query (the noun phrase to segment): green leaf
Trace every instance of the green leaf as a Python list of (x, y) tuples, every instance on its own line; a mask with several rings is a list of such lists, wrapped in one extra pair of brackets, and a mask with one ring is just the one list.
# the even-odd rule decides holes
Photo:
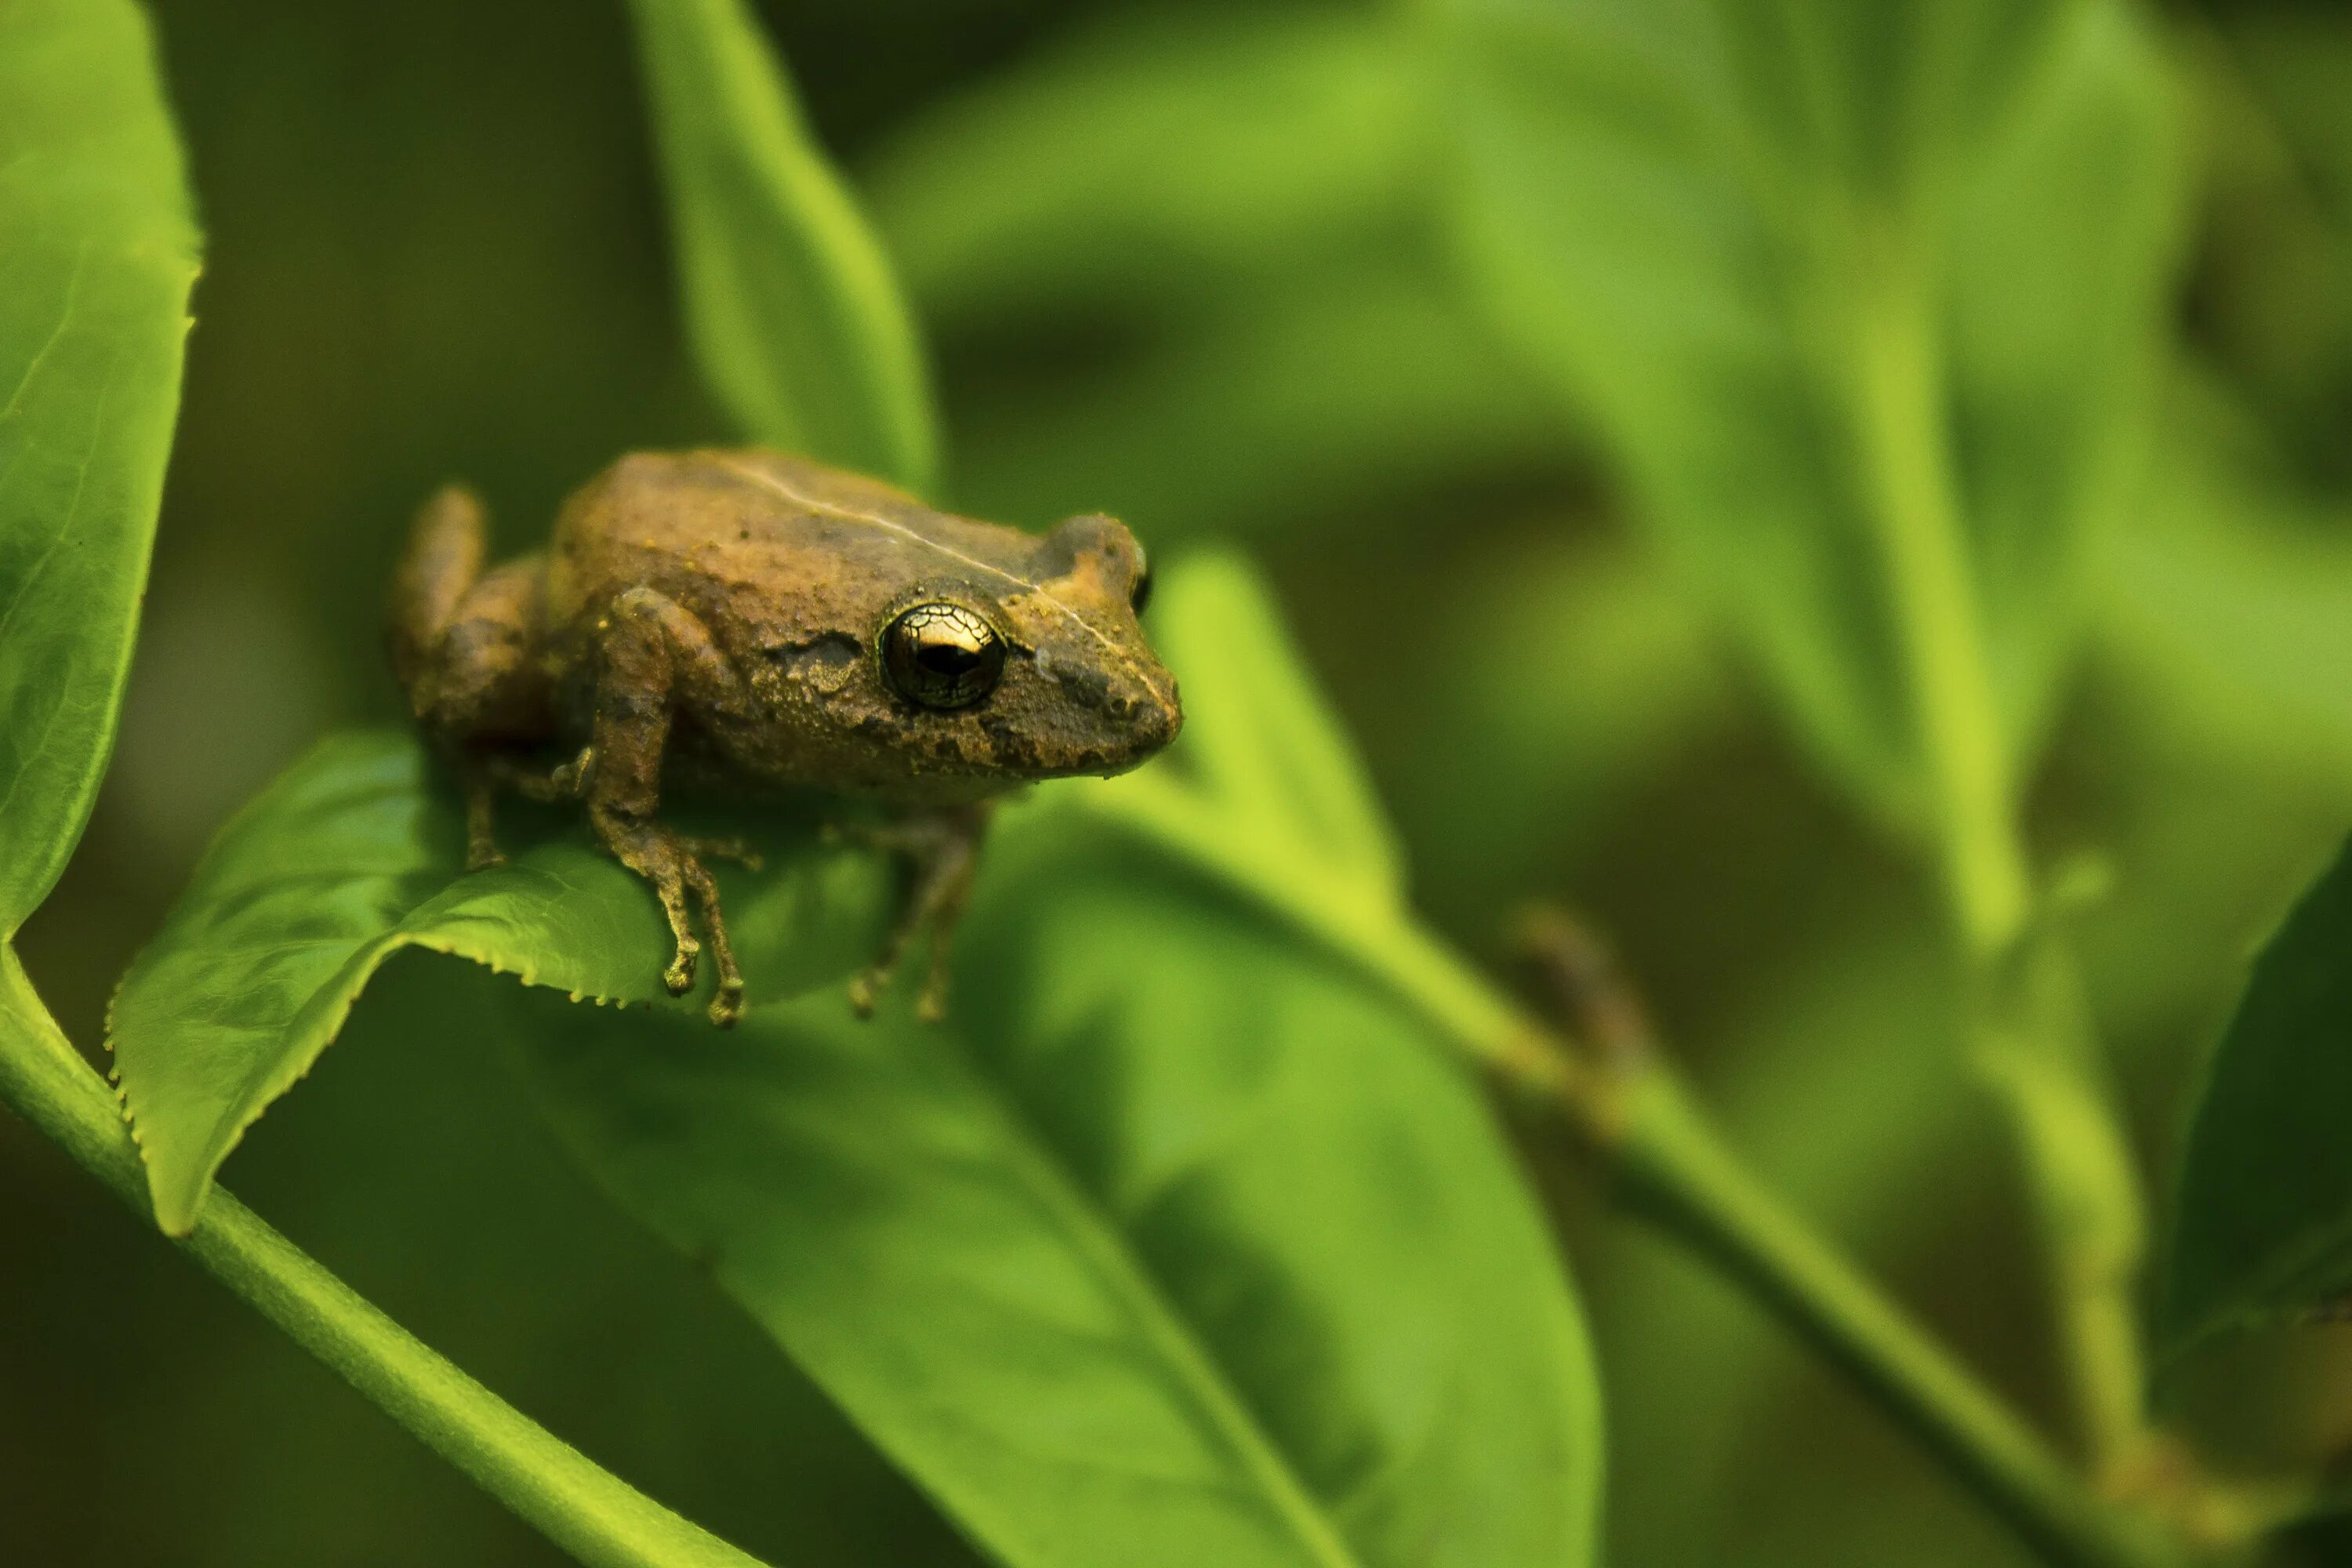
[[(1906, 7), (1441, 0), (1436, 11), (1453, 47), (1465, 183), (1455, 215), (1463, 258), (1498, 320), (1606, 433), (1649, 521), (1740, 632), (1822, 763), (1880, 816), (1954, 843), (2002, 833), (2075, 644), (2079, 571), (2088, 538), (2120, 505), (2170, 271), (2177, 180), (2167, 79), (2145, 29), (2120, 0)], [(1992, 916), (2013, 921), (2019, 889), (1980, 889)]]
[(1013, 68), (992, 76), (914, 122), (872, 169), (876, 213), (908, 286), (932, 321), (952, 325), (1108, 306), (1160, 313), (1174, 303), (1218, 300), (1240, 283), (1408, 235), (1423, 203), (1433, 140), (1419, 79), (1392, 18), (1366, 11), (1272, 7), (1258, 11), (1113, 15), (1094, 22)]
[(9, 937), (47, 894), (79, 837), (109, 754), (131, 655), (179, 392), (188, 298), (199, 246), (174, 132), (164, 106), (144, 16), (124, 0), (20, 0), (0, 9), (0, 941)]
[[(761, 1568), (752, 1559), (604, 1470), (415, 1338), (230, 1195), (222, 1193), (179, 1247), (199, 1265), (416, 1438), (588, 1568)], [(136, 1152), (111, 1096), (54, 1022), (29, 984), (12, 947), (0, 943), (0, 1101), (13, 1106), (80, 1165), (135, 1208), (144, 1194)]]
[[(1222, 912), (1099, 885), (1055, 889), (1051, 929), (1016, 939), (1038, 965), (982, 1018), (976, 997), (997, 987), (964, 966), (965, 1023), (926, 1030), (895, 1011), (863, 1025), (831, 995), (754, 1014), (737, 1041), (677, 1021), (534, 1008), (528, 1072), (559, 1129), (620, 1203), (695, 1257), (987, 1551), (1017, 1565), (1567, 1564), (1589, 1562), (1599, 1445), (1595, 1394), (1580, 1328), (1540, 1225), (1470, 1088), (1391, 1008)], [(989, 898), (978, 918), (1008, 918), (1004, 897)]]
[[(412, 946), (470, 959), (534, 984), (606, 1003), (667, 1002), (659, 976), (671, 951), (667, 931), (645, 883), (589, 845), (578, 827), (534, 842), (506, 865), (460, 877), (463, 836), (451, 805), (432, 789), (422, 748), (407, 734), (362, 733), (330, 739), (278, 779), (223, 830), (160, 933), (128, 973), (110, 1009), (110, 1037), (125, 1104), (145, 1156), (158, 1223), (171, 1235), (188, 1231), (222, 1163), (264, 1109), (305, 1074), (335, 1036), (367, 981), (396, 951)], [(751, 999), (783, 997), (833, 981), (871, 958), (888, 901), (887, 879), (871, 856), (819, 847), (805, 825), (781, 821), (754, 837), (773, 867), (764, 874), (717, 873)], [(707, 997), (713, 983), (706, 963), (697, 996)]]
[[(1221, 828), (1236, 840), (1319, 866), (1339, 889), (1401, 908), (1403, 882), (1397, 847), (1349, 739), (1328, 710), (1265, 588), (1243, 561), (1228, 555), (1200, 555), (1169, 571), (1150, 627), (1156, 647), (1182, 682), (1191, 720), (1182, 742), (1150, 783), (1176, 782), (1217, 811)], [(1076, 787), (1105, 800), (1124, 792), (1115, 781), (1094, 781)]]
[(932, 480), (937, 442), (920, 349), (886, 258), (838, 175), (817, 147), (794, 102), (783, 70), (740, 0), (630, 0), (665, 179), (686, 319), (703, 377), (747, 437), (924, 490)]
[(2163, 1345), (2174, 1354), (2218, 1331), (2291, 1319), (2352, 1292), (2352, 1141), (2344, 1136), (2344, 1109), (2352, 1103), (2352, 846), (2305, 893), (2263, 949), (2203, 1083), (2186, 1150), (2163, 1282), (2160, 1319)]

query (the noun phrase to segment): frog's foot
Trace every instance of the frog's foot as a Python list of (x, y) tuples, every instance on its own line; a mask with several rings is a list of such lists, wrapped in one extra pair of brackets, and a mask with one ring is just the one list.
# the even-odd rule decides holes
[(881, 991), (887, 987), (891, 973), (890, 967), (877, 963), (852, 978), (848, 985), (848, 997), (854, 1012), (861, 1018), (870, 1018), (875, 1011)]
[(699, 859), (723, 861), (756, 872), (764, 868), (764, 858), (743, 838), (730, 836), (714, 837), (681, 837), (677, 841), (685, 850)]
[(470, 872), (504, 864), (507, 858), (497, 847), (494, 831), (495, 783), (488, 772), (478, 766), (467, 769), (465, 780), (467, 840), (467, 870)]
[(546, 804), (562, 804), (578, 800), (585, 795), (594, 765), (593, 746), (583, 746), (574, 757), (550, 769), (528, 768), (508, 757), (492, 757), (487, 763), (488, 775), (494, 783), (532, 800)]
[(472, 754), (466, 762), (465, 777), (467, 819), (467, 870), (477, 870), (507, 863), (507, 857), (498, 848), (493, 832), (495, 795), (502, 788), (542, 803), (563, 803), (582, 797), (593, 760), (593, 748), (583, 747), (574, 758), (550, 769), (526, 767), (512, 757), (494, 752)]
[(673, 958), (663, 973), (664, 986), (674, 995), (682, 995), (693, 987), (704, 942), (695, 933), (688, 897), (700, 906), (704, 928), (718, 970), (718, 986), (708, 1013), (714, 1025), (730, 1027), (741, 1017), (744, 986), (730, 942), (716, 885), (698, 853), (703, 842), (686, 838), (656, 823), (632, 821), (614, 813), (592, 811), (592, 820), (608, 848), (625, 865), (652, 884), (675, 940)]
[(849, 1000), (859, 1016), (870, 1016), (912, 941), (928, 929), (932, 942), (926, 983), (916, 1007), (918, 1020), (932, 1025), (944, 1020), (952, 936), (967, 902), (988, 814), (986, 805), (954, 808), (886, 825), (859, 825), (839, 828), (837, 836), (885, 850), (908, 860), (913, 869), (913, 884), (875, 963), (850, 982)]
[[(919, 1022), (928, 1025), (942, 1024), (946, 1016), (948, 931), (942, 929), (935, 932), (932, 960), (914, 1012)], [(847, 993), (854, 1012), (861, 1018), (872, 1017), (881, 995), (895, 976), (899, 954), (894, 952), (850, 980)], [(912, 937), (900, 931), (909, 931), (919, 921), (902, 920), (899, 931), (893, 931), (890, 945), (901, 949)]]

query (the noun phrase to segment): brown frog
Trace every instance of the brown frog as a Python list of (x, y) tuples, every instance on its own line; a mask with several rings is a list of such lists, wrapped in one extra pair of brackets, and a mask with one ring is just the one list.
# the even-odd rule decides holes
[[(582, 800), (602, 845), (653, 886), (676, 942), (664, 983), (674, 994), (691, 988), (700, 951), (688, 901), (698, 903), (719, 977), (709, 1016), (723, 1026), (739, 1018), (743, 989), (707, 859), (748, 858), (739, 843), (683, 837), (658, 819), (665, 783), (696, 782), (734, 794), (789, 785), (867, 798), (892, 807), (892, 820), (867, 836), (913, 862), (912, 891), (877, 963), (853, 984), (853, 1000), (868, 1011), (910, 939), (929, 925), (935, 949), (920, 1011), (940, 1015), (948, 940), (966, 898), (992, 799), (1029, 780), (1129, 770), (1167, 744), (1181, 723), (1175, 683), (1148, 647), (1137, 617), (1149, 582), (1141, 552), (1126, 527), (1104, 515), (1074, 516), (1043, 537), (931, 510), (886, 484), (770, 450), (704, 450), (625, 456), (573, 494), (560, 511), (548, 549), (485, 570), (486, 515), (472, 493), (451, 486), (425, 504), (394, 577), (390, 622), (394, 665), (419, 723), (458, 761), (467, 788), (469, 863), (496, 862), (491, 807), (500, 787), (544, 800)], [(532, 761), (577, 747), (551, 768)]]

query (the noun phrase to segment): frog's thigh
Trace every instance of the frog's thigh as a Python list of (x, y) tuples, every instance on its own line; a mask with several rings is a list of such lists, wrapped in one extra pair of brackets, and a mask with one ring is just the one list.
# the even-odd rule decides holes
[(593, 730), (594, 760), (591, 805), (640, 820), (650, 819), (658, 805), (661, 765), (674, 716), (678, 710), (724, 712), (740, 708), (745, 691), (740, 676), (717, 647), (705, 625), (682, 605), (650, 588), (636, 587), (614, 598), (601, 631)]
[(543, 563), (535, 556), (504, 563), (473, 582), (457, 603), (435, 651), (430, 680), (434, 710), (424, 715), (445, 733), (471, 737), (540, 738), (552, 729), (552, 694), (539, 658), (544, 584)]
[(414, 699), (464, 595), (479, 575), (487, 554), (487, 522), (480, 501), (468, 489), (453, 484), (434, 494), (420, 509), (394, 572), (390, 607), (392, 653), (397, 677)]

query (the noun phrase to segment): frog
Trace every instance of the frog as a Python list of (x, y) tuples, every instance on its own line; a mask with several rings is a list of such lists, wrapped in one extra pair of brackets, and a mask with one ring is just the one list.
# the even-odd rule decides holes
[(928, 931), (931, 959), (916, 1013), (932, 1022), (944, 1016), (950, 945), (970, 895), (986, 826), (998, 802), (1038, 780), (1124, 773), (1160, 752), (1182, 725), (1177, 684), (1150, 646), (1139, 619), (1152, 578), (1135, 535), (1110, 515), (1080, 513), (1040, 533), (935, 510), (891, 484), (777, 449), (716, 447), (625, 454), (568, 496), (542, 548), (491, 564), (488, 510), (465, 485), (444, 486), (420, 507), (392, 574), (388, 624), (391, 663), (413, 719), (462, 784), (468, 868), (498, 865), (497, 802), (503, 794), (581, 807), (600, 847), (650, 886), (671, 937), (662, 984), (673, 996), (691, 991), (706, 946), (718, 976), (708, 1016), (723, 1028), (742, 1016), (744, 987), (710, 863), (758, 861), (741, 840), (688, 837), (664, 820), (664, 801), (682, 789), (747, 805), (794, 795), (869, 803), (847, 832), (902, 861), (907, 891), (876, 956), (848, 985), (856, 1011), (869, 1016), (911, 944)]

